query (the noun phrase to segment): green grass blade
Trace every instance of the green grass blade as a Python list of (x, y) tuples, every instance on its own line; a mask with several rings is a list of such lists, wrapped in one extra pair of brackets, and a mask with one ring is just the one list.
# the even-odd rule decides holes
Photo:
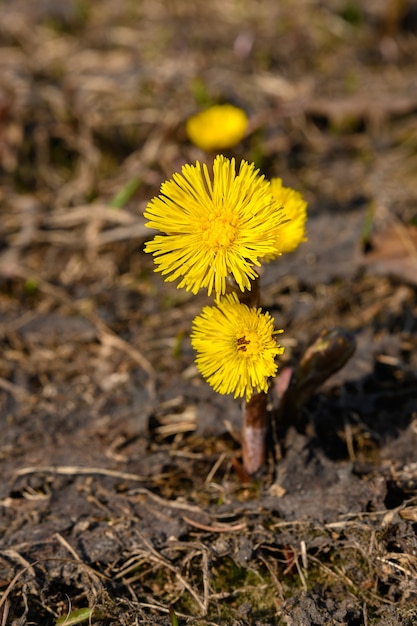
[(179, 626), (179, 623), (173, 607), (171, 605), (169, 608), (169, 614), (171, 622), (171, 626)]
[(122, 188), (111, 200), (109, 204), (111, 208), (119, 209), (126, 205), (126, 204), (133, 196), (137, 190), (140, 186), (142, 181), (139, 177), (134, 177), (127, 182)]
[(89, 619), (92, 615), (93, 609), (89, 608), (84, 608), (73, 611), (69, 614), (58, 619), (55, 626), (70, 626), (81, 623)]

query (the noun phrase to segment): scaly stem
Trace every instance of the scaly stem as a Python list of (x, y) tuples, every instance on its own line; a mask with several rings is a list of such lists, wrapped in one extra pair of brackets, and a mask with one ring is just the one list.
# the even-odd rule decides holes
[(269, 426), (269, 415), (267, 409), (267, 394), (262, 392), (252, 396), (249, 401), (244, 403), (243, 408), (242, 444), (243, 464), (246, 471), (251, 475), (255, 473), (264, 465), (266, 456), (266, 439)]

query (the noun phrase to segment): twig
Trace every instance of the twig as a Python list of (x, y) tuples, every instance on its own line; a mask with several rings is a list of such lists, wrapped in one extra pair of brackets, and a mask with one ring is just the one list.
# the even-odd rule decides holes
[(231, 532), (235, 532), (246, 529), (246, 522), (241, 523), (232, 525), (228, 525), (210, 526), (196, 521), (191, 519), (186, 516), (182, 516), (182, 519), (188, 524), (194, 527), (204, 531), (216, 533)]
[(57, 539), (61, 545), (63, 545), (74, 558), (76, 560), (80, 562), (82, 562), (82, 560), (77, 553), (68, 542), (64, 539), (61, 534), (57, 532), (53, 534)]
[(33, 466), (29, 466), (15, 471), (11, 480), (11, 484), (14, 484), (19, 477), (30, 474), (44, 473), (48, 473), (60, 475), (94, 475), (94, 474), (116, 478), (123, 480), (138, 482), (144, 482), (150, 479), (149, 477), (133, 474), (118, 471), (109, 469), (94, 467), (70, 466), (41, 466), (37, 467)]
[(7, 588), (3, 593), (0, 599), (0, 609), (2, 608), (6, 601), (8, 596), (12, 590), (18, 580), (25, 572), (29, 570), (32, 566), (23, 569), (16, 574), (10, 583)]

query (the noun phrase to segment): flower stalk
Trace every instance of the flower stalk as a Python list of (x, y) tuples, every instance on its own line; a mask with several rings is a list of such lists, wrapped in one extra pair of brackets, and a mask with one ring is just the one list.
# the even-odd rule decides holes
[(245, 470), (251, 475), (255, 474), (258, 470), (262, 468), (266, 459), (267, 436), (269, 429), (269, 414), (267, 408), (267, 394), (263, 392), (253, 395), (249, 401), (245, 402), (243, 408), (243, 423), (241, 432), (242, 442), (242, 457)]

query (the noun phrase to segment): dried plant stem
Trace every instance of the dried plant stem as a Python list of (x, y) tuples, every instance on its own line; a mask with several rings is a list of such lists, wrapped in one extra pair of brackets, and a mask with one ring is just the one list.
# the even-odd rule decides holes
[(250, 400), (244, 403), (243, 408), (242, 443), (243, 464), (246, 471), (251, 475), (255, 473), (264, 465), (266, 456), (266, 439), (269, 426), (269, 417), (267, 409), (267, 394), (262, 392), (252, 396)]

